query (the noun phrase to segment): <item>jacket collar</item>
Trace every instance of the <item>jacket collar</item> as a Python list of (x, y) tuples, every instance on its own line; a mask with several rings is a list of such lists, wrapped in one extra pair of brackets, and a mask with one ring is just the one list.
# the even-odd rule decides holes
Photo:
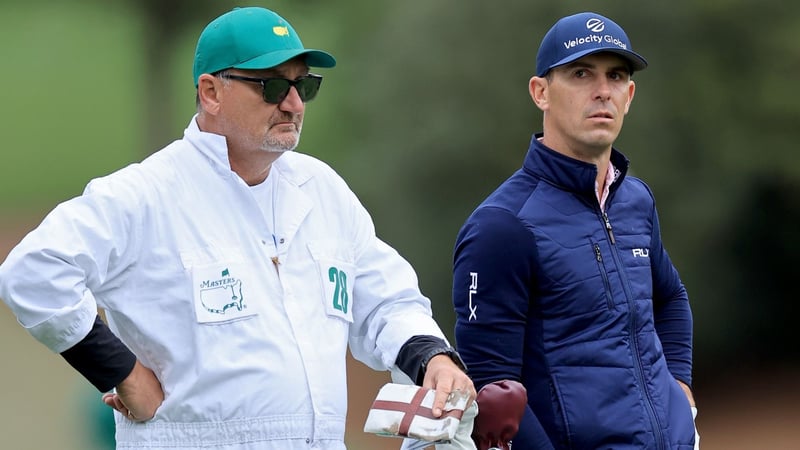
[(197, 115), (194, 115), (184, 131), (184, 139), (188, 142), (209, 160), (214, 170), (224, 176), (236, 175), (231, 171), (228, 155), (227, 141), (224, 136), (200, 130), (197, 124)]
[[(596, 165), (588, 163), (566, 156), (551, 149), (540, 142), (543, 133), (537, 133), (533, 136), (523, 164), (523, 170), (563, 189), (574, 192), (594, 196), (597, 173)], [(628, 170), (629, 160), (620, 152), (612, 147), (611, 162), (621, 173), (611, 187), (612, 192), (620, 185)]]

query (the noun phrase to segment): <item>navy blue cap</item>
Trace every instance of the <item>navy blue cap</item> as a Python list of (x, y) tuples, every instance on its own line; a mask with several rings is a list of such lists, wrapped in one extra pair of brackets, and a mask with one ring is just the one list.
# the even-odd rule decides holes
[(549, 30), (542, 40), (537, 56), (537, 76), (542, 77), (552, 68), (572, 62), (587, 55), (600, 52), (612, 52), (618, 54), (627, 59), (630, 64), (632, 71), (640, 71), (647, 67), (647, 61), (641, 56), (632, 50), (631, 43), (623, 29), (613, 21), (601, 15), (590, 12), (585, 12), (562, 18)]

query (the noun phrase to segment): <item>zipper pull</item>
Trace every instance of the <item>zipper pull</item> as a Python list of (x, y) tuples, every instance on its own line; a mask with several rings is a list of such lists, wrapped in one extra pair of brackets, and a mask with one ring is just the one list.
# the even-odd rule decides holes
[[(275, 255), (270, 258), (276, 269), (276, 271), (279, 271), (279, 266), (280, 264), (279, 257), (277, 254)], [(272, 234), (273, 242), (276, 253), (279, 251), (278, 250), (278, 243), (275, 234)]]
[(279, 258), (277, 255), (270, 258), (275, 268), (277, 274), (280, 275), (280, 271), (279, 267), (280, 263)]
[(615, 240), (611, 224), (610, 223), (607, 213), (604, 210), (603, 215), (603, 217), (605, 224), (606, 229), (612, 244), (615, 244)]

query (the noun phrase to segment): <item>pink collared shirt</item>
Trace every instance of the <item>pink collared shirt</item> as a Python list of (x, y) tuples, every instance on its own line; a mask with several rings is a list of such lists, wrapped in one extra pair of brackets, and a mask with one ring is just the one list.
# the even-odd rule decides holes
[(609, 193), (610, 186), (617, 178), (620, 174), (619, 170), (616, 169), (610, 161), (609, 162), (607, 172), (605, 177), (605, 181), (602, 193), (599, 191), (599, 186), (596, 180), (595, 185), (595, 192), (599, 202), (602, 211), (606, 210), (605, 209), (605, 203), (608, 197)]

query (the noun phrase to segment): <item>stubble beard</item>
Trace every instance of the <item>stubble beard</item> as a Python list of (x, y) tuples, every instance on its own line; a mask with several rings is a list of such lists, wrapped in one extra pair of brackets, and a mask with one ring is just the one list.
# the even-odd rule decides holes
[(300, 138), (302, 125), (295, 123), (295, 129), (290, 131), (286, 129), (287, 125), (282, 125), (278, 128), (273, 128), (272, 124), (266, 126), (261, 136), (254, 134), (249, 135), (243, 143), (244, 147), (267, 153), (283, 153), (292, 151), (298, 146)]
[[(258, 147), (262, 150), (267, 152), (282, 153), (292, 151), (298, 146), (301, 134), (302, 126), (302, 121), (291, 120), (294, 124), (293, 130), (287, 130), (288, 125), (283, 124), (276, 127), (271, 123), (267, 126), (263, 140)], [(291, 118), (283, 116), (282, 121), (289, 121)]]
[(270, 133), (268, 132), (265, 137), (260, 146), (261, 150), (268, 152), (282, 153), (292, 151), (298, 147), (301, 133), (299, 129), (292, 133), (284, 132), (280, 132), (276, 134)]

